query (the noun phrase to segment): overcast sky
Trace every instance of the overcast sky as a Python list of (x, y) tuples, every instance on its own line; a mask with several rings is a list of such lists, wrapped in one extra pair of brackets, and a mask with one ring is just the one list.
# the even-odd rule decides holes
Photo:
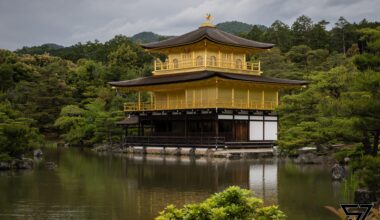
[(215, 17), (214, 23), (236, 20), (252, 24), (260, 24), (269, 25), (278, 19), (290, 25), (298, 16), (304, 14), (316, 21), (324, 19), (333, 23), (342, 15), (351, 22), (357, 22), (365, 18), (380, 21), (380, 0), (244, 0), (104, 0), (0, 0), (0, 47), (13, 50), (25, 46), (39, 45), (45, 43), (55, 43), (66, 46), (81, 42), (98, 39), (103, 42), (118, 34), (130, 36), (142, 31), (151, 31), (164, 35), (176, 35), (196, 29), (204, 19), (204, 14), (209, 12)]

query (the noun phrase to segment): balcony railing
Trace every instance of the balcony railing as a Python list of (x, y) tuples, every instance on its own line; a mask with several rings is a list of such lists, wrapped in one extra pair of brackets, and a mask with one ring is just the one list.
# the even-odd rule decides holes
[(209, 58), (205, 60), (203, 59), (190, 59), (171, 61), (167, 61), (163, 62), (158, 59), (154, 61), (154, 73), (166, 72), (170, 73), (171, 72), (202, 69), (221, 70), (229, 72), (246, 73), (250, 74), (259, 75), (261, 71), (260, 61), (256, 62), (249, 62), (238, 60), (233, 61), (221, 59), (215, 59)]
[(253, 101), (247, 102), (247, 100), (242, 100), (220, 101), (218, 100), (190, 102), (179, 100), (177, 101), (165, 102), (143, 102), (137, 103), (139, 102), (134, 102), (124, 103), (124, 111), (128, 112), (135, 111), (144, 111), (167, 110), (171, 110), (200, 109), (220, 108), (233, 109), (259, 110), (274, 110), (279, 104), (275, 101)]

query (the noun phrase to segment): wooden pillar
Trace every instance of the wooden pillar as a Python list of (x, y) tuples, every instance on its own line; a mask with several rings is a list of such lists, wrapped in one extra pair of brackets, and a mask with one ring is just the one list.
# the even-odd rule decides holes
[(150, 125), (150, 130), (151, 128), (150, 136), (153, 136), (153, 120), (151, 116)]
[(192, 103), (193, 101), (192, 106), (194, 109), (195, 105), (195, 89), (193, 89), (193, 94), (192, 94), (193, 96)]
[(216, 88), (215, 94), (216, 92), (215, 97), (216, 95), (215, 100), (215, 107), (218, 108), (219, 106), (218, 107), (219, 101), (219, 92), (218, 85), (218, 81), (216, 78), (216, 83), (215, 90)]
[(187, 132), (187, 128), (188, 124), (187, 126), (187, 120), (188, 120), (186, 112), (185, 111), (184, 122), (185, 126), (184, 124), (185, 130), (185, 137), (189, 136), (188, 135)]
[(145, 132), (144, 131), (144, 125), (145, 124), (141, 123), (141, 136), (144, 136)]
[(232, 137), (233, 141), (236, 141), (235, 126), (235, 112), (233, 112), (232, 116), (233, 114), (232, 125)]
[(200, 123), (200, 128), (201, 132), (200, 130), (201, 134), (200, 136), (203, 137), (203, 120), (201, 119), (202, 120), (197, 120), (197, 123)]
[(243, 70), (246, 70), (247, 69), (247, 65), (245, 64), (247, 64), (246, 59), (246, 53), (244, 53), (243, 64)]
[(138, 126), (138, 136), (141, 136), (141, 122), (139, 119)]
[(247, 108), (250, 108), (250, 90), (248, 87), (247, 92)]
[(207, 65), (207, 42), (205, 39), (205, 44), (204, 59), (204, 67), (208, 66)]
[(221, 52), (219, 47), (218, 52), (218, 67), (221, 67), (221, 63), (222, 61), (221, 56)]
[(232, 50), (231, 55), (230, 64), (230, 68), (234, 68), (234, 61), (233, 63), (234, 59), (234, 55)]
[(279, 92), (277, 89), (276, 94), (276, 106), (275, 106), (276, 108), (279, 104)]
[(218, 116), (218, 112), (216, 112), (215, 123), (215, 137), (219, 137), (219, 125)]
[(263, 87), (262, 91), (261, 104), (262, 109), (266, 108), (265, 107), (265, 92)]
[(141, 94), (139, 90), (138, 93), (138, 110), (141, 110)]
[(188, 94), (188, 90), (186, 88), (185, 90), (185, 101), (184, 108), (187, 109), (188, 107), (188, 96), (187, 98)]
[(192, 54), (192, 67), (195, 67), (195, 58), (196, 60), (195, 56), (195, 52), (193, 49)]
[(261, 64), (259, 60), (258, 65), (258, 75), (261, 75), (260, 70), (261, 72)]
[(231, 96), (232, 100), (231, 101), (232, 106), (230, 107), (234, 107), (235, 103), (235, 99), (234, 88), (232, 88), (232, 89), (231, 93), (232, 91)]
[(155, 109), (155, 107), (153, 97), (153, 92), (150, 92), (150, 97), (151, 109)]

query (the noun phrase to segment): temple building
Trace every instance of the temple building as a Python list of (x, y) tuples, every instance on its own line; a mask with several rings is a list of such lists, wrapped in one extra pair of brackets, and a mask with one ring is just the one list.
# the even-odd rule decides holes
[(253, 61), (249, 59), (252, 54), (270, 49), (275, 45), (245, 39), (217, 29), (209, 19), (197, 29), (183, 35), (165, 40), (141, 45), (145, 49), (153, 53), (157, 53), (165, 56), (165, 60), (158, 59), (154, 61), (154, 70), (151, 76), (125, 81), (109, 82), (120, 91), (136, 93), (136, 101), (123, 105), (126, 116), (125, 120), (118, 122), (126, 128), (125, 144), (129, 146), (144, 146), (207, 147), (241, 147), (272, 146), (277, 139), (278, 118), (274, 110), (279, 104), (279, 95), (281, 91), (306, 85), (306, 81), (291, 80), (262, 76), (260, 61)]

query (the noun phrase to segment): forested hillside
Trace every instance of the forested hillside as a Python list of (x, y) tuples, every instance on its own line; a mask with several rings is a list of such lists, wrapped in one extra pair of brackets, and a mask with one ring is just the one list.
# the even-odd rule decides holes
[[(234, 34), (245, 34), (249, 33), (252, 29), (253, 26), (249, 24), (237, 21), (231, 21), (227, 22), (223, 22), (216, 25), (217, 28), (226, 32)], [(264, 29), (266, 29), (266, 27), (262, 25), (256, 25)]]
[[(111, 81), (131, 79), (151, 74), (153, 55), (147, 53), (130, 38), (123, 36), (117, 36), (104, 43), (96, 41), (76, 44), (69, 47), (49, 46), (26, 48), (15, 51), (0, 50), (0, 158), (19, 157), (32, 148), (43, 145), (47, 138), (60, 139), (73, 146), (92, 146), (98, 142), (120, 142), (121, 130), (114, 123), (123, 118), (122, 105), (123, 101), (137, 99), (132, 95), (122, 96), (108, 86), (107, 82)], [(248, 33), (239, 35), (254, 40), (274, 43), (278, 46), (268, 52), (254, 55), (249, 59), (261, 60), (264, 75), (286, 78), (308, 80), (311, 85), (298, 91), (284, 92), (281, 107), (277, 110), (281, 118), (281, 124), (278, 144), (285, 151), (290, 153), (295, 149), (306, 146), (315, 146), (322, 149), (337, 143), (349, 144), (361, 142), (367, 151), (375, 153), (379, 135), (380, 115), (380, 23), (363, 20), (360, 24), (350, 23), (343, 18), (339, 19), (331, 30), (326, 29), (327, 21), (314, 22), (306, 16), (301, 16), (290, 26), (276, 20), (270, 27), (254, 25)]]

